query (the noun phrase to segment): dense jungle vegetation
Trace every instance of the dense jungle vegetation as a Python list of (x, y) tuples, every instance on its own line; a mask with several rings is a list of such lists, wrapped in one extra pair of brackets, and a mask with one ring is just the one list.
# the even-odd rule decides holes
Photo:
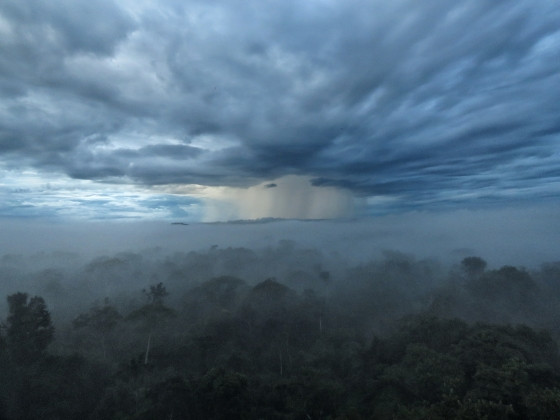
[(560, 357), (558, 350), (560, 303), (560, 263), (553, 263), (531, 270), (512, 266), (490, 269), (482, 257), (465, 257), (452, 267), (392, 252), (377, 260), (350, 266), (332, 256), (284, 242), (273, 248), (258, 250), (230, 248), (167, 255), (159, 250), (115, 255), (84, 262), (72, 254), (26, 257), (7, 255), (0, 260), (0, 279), (7, 297), (0, 346), (0, 419), (101, 419), (106, 420), (197, 419), (560, 419)]

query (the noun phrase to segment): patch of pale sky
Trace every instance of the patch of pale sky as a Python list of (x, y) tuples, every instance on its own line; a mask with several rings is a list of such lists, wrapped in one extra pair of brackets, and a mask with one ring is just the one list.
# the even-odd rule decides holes
[(207, 134), (195, 136), (188, 140), (188, 144), (191, 146), (210, 151), (217, 151), (236, 146), (240, 144), (237, 140), (230, 136), (223, 135)]
[[(34, 215), (54, 216), (77, 220), (89, 220), (102, 219), (107, 217), (125, 219), (169, 219), (173, 217), (170, 209), (165, 206), (145, 206), (152, 200), (168, 198), (169, 194), (155, 193), (147, 187), (116, 184), (109, 185), (88, 180), (75, 180), (55, 174), (39, 173), (33, 170), (10, 170), (2, 169), (0, 173), (0, 200), (3, 204), (0, 208), (0, 213), (8, 206), (31, 208), (37, 211)], [(186, 207), (179, 204), (174, 206), (183, 210), (190, 215), (190, 220), (199, 220), (202, 212), (200, 204), (194, 203)]]
[[(246, 188), (218, 187), (208, 187), (203, 198), (206, 205), (206, 214), (205, 221), (226, 220), (234, 218), (241, 219), (256, 219), (268, 217), (277, 218), (312, 219), (324, 219), (346, 217), (351, 217), (355, 213), (357, 201), (352, 194), (348, 191), (333, 187), (316, 187), (311, 184), (309, 177), (291, 175), (268, 181)], [(266, 188), (271, 184), (277, 184), (272, 188)]]
[[(345, 217), (350, 217), (354, 215), (362, 200), (355, 197), (348, 191), (333, 187), (316, 187), (310, 184), (310, 177), (294, 176), (286, 176), (245, 188), (217, 186), (188, 185), (156, 186), (152, 190), (176, 194), (183, 194), (202, 200), (204, 204), (204, 214), (202, 221), (208, 222), (240, 219), (279, 218), (312, 219), (323, 219)], [(271, 184), (276, 184), (273, 188), (267, 187)]]
[(10, 39), (13, 33), (13, 28), (10, 22), (6, 19), (0, 14), (0, 45)]

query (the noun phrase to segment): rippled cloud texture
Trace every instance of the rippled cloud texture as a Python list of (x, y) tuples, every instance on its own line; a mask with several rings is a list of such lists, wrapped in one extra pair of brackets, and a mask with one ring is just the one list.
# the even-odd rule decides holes
[(513, 201), (555, 200), (560, 193), (560, 4), (551, 0), (492, 1), (484, 0), (435, 1), (395, 0), (225, 1), (163, 1), (8, 0), (0, 2), (0, 216), (61, 216), (89, 218), (177, 218), (194, 220), (263, 217), (326, 217), (431, 208), (459, 208), (477, 203), (509, 203)]

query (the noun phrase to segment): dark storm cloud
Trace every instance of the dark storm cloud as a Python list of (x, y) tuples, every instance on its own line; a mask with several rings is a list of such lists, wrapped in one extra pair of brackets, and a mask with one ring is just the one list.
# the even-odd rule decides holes
[(75, 178), (146, 184), (248, 185), (292, 174), (312, 177), (314, 185), (337, 185), (365, 196), (382, 195), (405, 198), (408, 204), (455, 203), (478, 196), (499, 199), (553, 195), (558, 192), (560, 141), (558, 104), (560, 100), (560, 8), (555, 1), (375, 1), (268, 1), (178, 2), (169, 0), (150, 5), (129, 1), (43, 1), (0, 2), (0, 163), (6, 168), (25, 166), (59, 172)]

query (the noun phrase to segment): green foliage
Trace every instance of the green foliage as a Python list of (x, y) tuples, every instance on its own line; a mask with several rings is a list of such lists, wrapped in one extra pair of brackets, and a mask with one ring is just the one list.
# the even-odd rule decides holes
[(471, 326), (457, 320), (443, 320), (431, 317), (419, 316), (406, 318), (398, 333), (387, 340), (375, 339), (366, 355), (365, 372), (373, 377), (366, 382), (370, 388), (369, 405), (377, 418), (422, 418), (429, 419), (462, 418), (466, 419), (489, 418), (526, 418), (540, 397), (543, 401), (543, 410), (550, 414), (554, 408), (553, 394), (549, 390), (559, 384), (558, 351), (555, 341), (548, 334), (536, 331), (524, 326), (513, 327), (478, 324)]
[(448, 352), (463, 339), (469, 328), (466, 322), (456, 319), (443, 319), (428, 315), (415, 315), (402, 318), (398, 325), (398, 331), (394, 338), (401, 347), (413, 343), (421, 343), (425, 345), (429, 348), (441, 352)]
[(537, 388), (535, 389), (525, 396), (524, 401), (527, 408), (527, 418), (536, 420), (539, 419), (560, 419), (560, 388), (556, 387), (557, 388)]
[(461, 394), (464, 390), (466, 381), (465, 374), (461, 367), (459, 360), (449, 355), (436, 352), (421, 344), (411, 344), (407, 349), (405, 355), (400, 363), (389, 367), (385, 371), (381, 379), (403, 390), (403, 398), (407, 399), (434, 402), (440, 401), (444, 396), (449, 395)]
[[(512, 266), (490, 271), (479, 257), (462, 260), (462, 273), (455, 270), (448, 288), (432, 293), (423, 285), (438, 268), (432, 263), (400, 255), (388, 256), (386, 260), (351, 270), (357, 282), (346, 290), (338, 286), (334, 276), (321, 275), (321, 266), (313, 268), (315, 274), (290, 275), (290, 281), (301, 277), (307, 286), (312, 276), (326, 288), (315, 290), (270, 278), (253, 286), (234, 276), (210, 277), (167, 306), (167, 291), (161, 282), (144, 291), (146, 302), (121, 299), (118, 306), (105, 301), (78, 315), (48, 352), (53, 330), (43, 298), (18, 294), (8, 297), (10, 311), (0, 343), (0, 419), (112, 419), (119, 420), (184, 419), (520, 419), (558, 418), (560, 395), (560, 358), (554, 334), (527, 326), (486, 323), (434, 316), (434, 296), (450, 297), (451, 305), (474, 304), (473, 309), (517, 312), (532, 310), (543, 278)], [(118, 310), (129, 314), (123, 321)], [(228, 264), (236, 268), (234, 257)]]
[(201, 378), (197, 392), (197, 396), (201, 405), (205, 410), (207, 414), (206, 418), (221, 419), (225, 420), (246, 418), (245, 413), (249, 404), (248, 383), (247, 378), (239, 373), (228, 371), (222, 368), (216, 368), (209, 371), (205, 376)]
[(509, 304), (514, 305), (526, 305), (532, 303), (538, 289), (536, 284), (527, 271), (510, 266), (505, 266), (497, 270), (489, 271), (478, 277), (472, 278), (467, 286), (473, 295), (487, 299), (505, 301)]

